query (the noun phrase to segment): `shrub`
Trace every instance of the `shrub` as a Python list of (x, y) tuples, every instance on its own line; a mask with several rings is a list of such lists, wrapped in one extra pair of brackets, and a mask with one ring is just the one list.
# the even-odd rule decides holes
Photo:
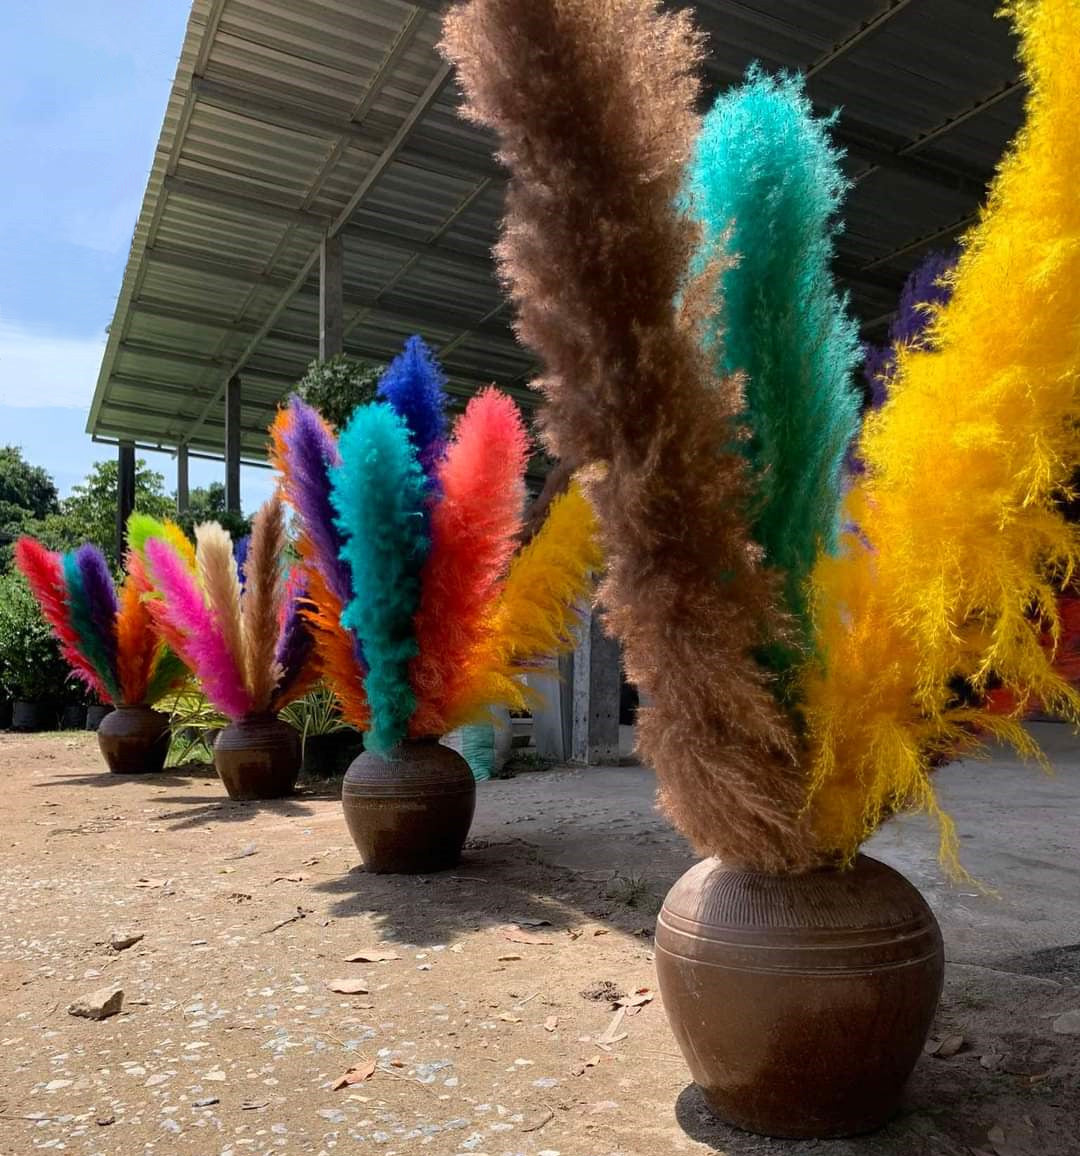
[(59, 648), (22, 576), (16, 573), (0, 576), (0, 683), (10, 698), (31, 701), (63, 697), (68, 671), (60, 655)]
[(360, 362), (344, 354), (340, 354), (326, 360), (313, 360), (304, 375), (297, 384), (295, 392), (300, 399), (317, 410), (328, 423), (338, 431), (345, 426), (354, 409), (374, 400), (378, 382), (385, 367)]

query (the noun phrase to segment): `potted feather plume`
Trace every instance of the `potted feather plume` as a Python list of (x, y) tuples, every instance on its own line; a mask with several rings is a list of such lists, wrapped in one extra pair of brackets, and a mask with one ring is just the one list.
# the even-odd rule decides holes
[(599, 562), (592, 511), (576, 487), (553, 504), (545, 524), (525, 549), (515, 552), (521, 527), (528, 445), (524, 425), (511, 399), (491, 388), (471, 399), (453, 431), (448, 431), (443, 374), (422, 340), (413, 337), (379, 382), (379, 401), (356, 410), (337, 443), (328, 426), (298, 398), (281, 411), (271, 433), (285, 493), (300, 518), (299, 551), (309, 577), (310, 615), (322, 675), (338, 695), (346, 721), (365, 732), (365, 752), (351, 766), (342, 789), (346, 817), (367, 869), (376, 872), (427, 872), (456, 864), (471, 822), (475, 800), (475, 781), (463, 758), (437, 740), (462, 724), (487, 719), (493, 706), (523, 709), (529, 704), (522, 676), (573, 644), (578, 605)]
[[(930, 782), (935, 767), (993, 735), (1032, 752), (1030, 736), (984, 702), (990, 679), (1076, 719), (1080, 696), (1053, 655), (1063, 632), (1055, 587), (1077, 565), (1080, 542), (1058, 506), (1080, 461), (1075, 320), (1080, 310), (1080, 141), (1072, 117), (1080, 44), (1073, 0), (1027, 0), (1013, 5), (1029, 87), (1027, 123), (1006, 159), (922, 338), (898, 346), (882, 406), (871, 412), (855, 451), (865, 469), (853, 476), (842, 466), (854, 425), (855, 331), (828, 278), (842, 182), (825, 123), (814, 119), (799, 81), (753, 73), (700, 123), (695, 111), (702, 43), (687, 12), (664, 12), (656, 0), (467, 0), (447, 15), (442, 50), (457, 66), (468, 118), (495, 130), (509, 175), (504, 232), (496, 251), (523, 341), (542, 357), (547, 448), (581, 465), (609, 564), (600, 598), (623, 645), (628, 674), (652, 702), (639, 713), (639, 745), (659, 776), (661, 806), (705, 858), (672, 888), (657, 924), (657, 964), (671, 1025), (708, 1104), (726, 1120), (769, 1135), (825, 1137), (873, 1129), (894, 1111), (934, 1013), (944, 967), (940, 932), (924, 900), (898, 873), (858, 853), (863, 840), (898, 810), (924, 809), (939, 819), (944, 861), (955, 862), (955, 837)], [(970, 687), (976, 704), (953, 693), (957, 677)]]
[(31, 538), (23, 538), (16, 544), (15, 559), (54, 634), (73, 673), (102, 702), (115, 706), (98, 727), (99, 746), (111, 771), (121, 773), (161, 771), (169, 750), (168, 717), (152, 707), (185, 679), (187, 672), (178, 655), (165, 644), (145, 604), (150, 587), (141, 559), (133, 551), (127, 554), (125, 576), (117, 592), (104, 554), (90, 543), (69, 554), (56, 554)]
[(236, 551), (230, 536), (217, 522), (196, 527), (196, 547), (167, 533), (149, 517), (134, 515), (130, 533), (154, 588), (147, 606), (163, 637), (186, 662), (212, 706), (231, 721), (214, 743), (214, 763), (230, 797), (239, 800), (276, 798), (292, 793), (301, 763), (300, 741), (295, 729), (277, 717), (278, 713), (313, 685), (312, 636), (300, 609), (305, 595), (285, 565), (287, 543), (282, 503), (276, 495), (256, 513), (249, 546)]

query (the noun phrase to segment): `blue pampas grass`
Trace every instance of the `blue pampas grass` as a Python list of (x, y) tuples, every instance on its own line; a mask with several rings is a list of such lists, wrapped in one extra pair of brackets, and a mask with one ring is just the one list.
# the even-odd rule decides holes
[[(738, 370), (747, 373), (745, 422), (750, 435), (745, 445), (752, 471), (751, 529), (769, 564), (783, 572), (785, 600), (799, 630), (798, 649), (809, 651), (811, 634), (807, 581), (818, 552), (836, 550), (840, 526), (844, 457), (858, 424), (859, 402), (852, 375), (861, 358), (857, 326), (834, 287), (831, 269), (839, 205), (847, 186), (825, 120), (815, 119), (801, 77), (769, 77), (754, 67), (742, 85), (720, 96), (704, 123), (687, 175), (684, 206), (704, 226), (699, 268), (723, 246), (736, 262), (724, 271), (718, 289), (720, 308), (706, 339), (723, 374)], [(783, 668), (796, 658), (789, 652), (775, 663)]]
[(403, 350), (386, 369), (378, 384), (378, 397), (390, 405), (406, 424), (421, 467), (431, 484), (436, 466), (445, 451), (447, 436), (445, 377), (431, 350), (419, 336), (412, 336), (407, 341)]
[(417, 702), (409, 681), (409, 664), (418, 651), (413, 620), (420, 602), (421, 571), (429, 550), (425, 515), (427, 483), (405, 421), (387, 404), (376, 403), (356, 409), (340, 439), (341, 464), (331, 472), (331, 501), (336, 512), (336, 523), (345, 540), (340, 553), (351, 569), (352, 596), (342, 615), (342, 623), (359, 637), (368, 667), (365, 688), (372, 719), (366, 742), (370, 749), (385, 754), (404, 738)]

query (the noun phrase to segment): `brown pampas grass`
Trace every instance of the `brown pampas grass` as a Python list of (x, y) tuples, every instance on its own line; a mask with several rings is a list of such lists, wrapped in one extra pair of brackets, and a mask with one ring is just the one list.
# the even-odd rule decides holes
[(231, 537), (217, 522), (199, 524), (195, 529), (197, 566), (207, 601), (220, 626), (223, 639), (238, 671), (243, 672), (245, 688), (250, 696), (251, 688), (246, 667), (242, 624), (241, 593)]
[(287, 545), (283, 506), (280, 495), (276, 494), (260, 508), (253, 521), (251, 539), (245, 567), (245, 586), (242, 605), (244, 665), (254, 709), (258, 712), (269, 710), (281, 672), (275, 658), (282, 614), (285, 589), (282, 561)]
[(519, 337), (542, 356), (546, 374), (536, 385), (546, 396), (545, 435), (553, 454), (584, 466), (583, 478), (601, 523), (609, 570), (600, 594), (610, 628), (623, 642), (628, 675), (653, 702), (639, 717), (639, 746), (659, 774), (663, 809), (700, 852), (765, 871), (803, 870), (813, 862), (796, 734), (753, 653), (784, 634), (775, 585), (751, 543), (744, 516), (745, 474), (743, 458), (731, 450), (741, 400), (738, 380), (717, 378), (698, 340), (700, 323), (713, 304), (714, 269), (693, 285), (687, 279), (699, 232), (674, 207), (698, 125), (694, 110), (702, 42), (685, 13), (663, 14), (654, 0), (471, 0), (446, 16), (442, 51), (458, 68), (469, 118), (496, 130), (511, 177), (497, 261), (515, 305)]

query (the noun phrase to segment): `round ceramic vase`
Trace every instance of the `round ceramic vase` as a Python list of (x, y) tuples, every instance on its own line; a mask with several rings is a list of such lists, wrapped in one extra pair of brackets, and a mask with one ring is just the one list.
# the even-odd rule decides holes
[(941, 992), (944, 970), (943, 940), (935, 917), (917, 889), (891, 867), (861, 855), (850, 870), (823, 869), (800, 875), (776, 876), (728, 867), (714, 858), (698, 863), (675, 884), (665, 900), (656, 929), (656, 964), (664, 1006), (680, 1048), (709, 1108), (722, 1120), (748, 1131), (781, 1138), (829, 1138), (869, 1132), (883, 1125), (898, 1109), (904, 1087), (923, 1049)]
[(170, 746), (169, 718), (145, 704), (135, 705), (122, 705), (104, 715), (97, 729), (98, 744), (110, 770), (115, 773), (128, 774), (160, 772), (164, 766)]
[(384, 757), (365, 750), (350, 766), (343, 783), (342, 800), (347, 824), (367, 870), (374, 873), (422, 874), (448, 869), (457, 864), (474, 815), (476, 788), (472, 772), (462, 756), (434, 739), (405, 741)]
[(219, 732), (214, 745), (214, 764), (230, 798), (237, 801), (276, 799), (293, 794), (301, 763), (301, 741), (296, 729), (272, 715), (255, 715), (234, 722)]

